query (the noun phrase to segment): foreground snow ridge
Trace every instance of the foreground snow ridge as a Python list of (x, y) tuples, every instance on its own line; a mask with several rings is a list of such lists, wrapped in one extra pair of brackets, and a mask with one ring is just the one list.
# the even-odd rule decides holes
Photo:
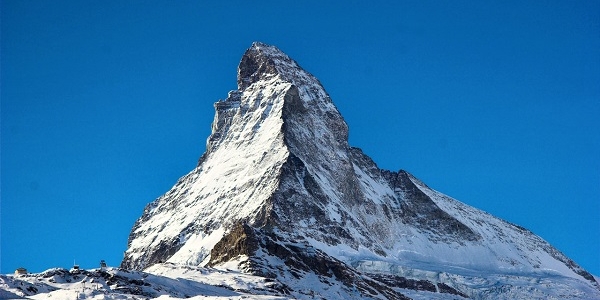
[(18, 276), (0, 275), (0, 299), (16, 299), (24, 297), (30, 299), (191, 299), (289, 299), (270, 295), (272, 283), (262, 278), (232, 270), (223, 270), (207, 268), (178, 267), (168, 264), (154, 266), (154, 272), (147, 272), (131, 271), (115, 268), (84, 270), (76, 274), (60, 268), (51, 269), (39, 274), (30, 274)]
[[(271, 278), (252, 275), (235, 267), (246, 258), (239, 258), (230, 263), (217, 268), (196, 267), (166, 263), (156, 264), (144, 271), (133, 271), (116, 268), (110, 268), (83, 270), (75, 274), (65, 269), (55, 268), (38, 274), (16, 275), (0, 275), (0, 299), (157, 299), (358, 299), (369, 298), (356, 291), (349, 293), (344, 291), (343, 284), (330, 277), (330, 285), (323, 285), (319, 276), (306, 275), (301, 280), (305, 287), (297, 290), (289, 290), (289, 286)], [(593, 288), (583, 282), (571, 278), (561, 277), (533, 277), (499, 274), (485, 274), (487, 277), (466, 276), (443, 272), (426, 271), (409, 268), (398, 268), (395, 275), (388, 275), (371, 273), (371, 278), (395, 286), (394, 290), (404, 295), (390, 298), (393, 299), (598, 299)], [(440, 282), (442, 280), (462, 285), (464, 293)], [(430, 279), (411, 279), (399, 276), (398, 271), (413, 277), (421, 277)], [(366, 266), (362, 267), (365, 273), (375, 265)], [(381, 271), (379, 266), (372, 271)]]
[[(527, 230), (460, 202), (434, 190), (407, 172), (382, 170), (363, 151), (348, 144), (348, 126), (319, 81), (276, 47), (255, 42), (242, 56), (237, 73), (238, 89), (229, 93), (226, 99), (215, 103), (215, 116), (205, 152), (194, 169), (178, 180), (171, 190), (149, 204), (131, 230), (126, 253), (120, 269), (90, 270), (74, 275), (60, 268), (20, 277), (2, 276), (0, 284), (5, 294), (36, 299), (70, 299), (74, 297), (92, 299), (173, 299), (193, 297), (199, 299), (422, 299), (600, 299), (600, 286), (593, 276), (544, 240)], [(88, 288), (92, 279), (96, 285), (95, 289)]]

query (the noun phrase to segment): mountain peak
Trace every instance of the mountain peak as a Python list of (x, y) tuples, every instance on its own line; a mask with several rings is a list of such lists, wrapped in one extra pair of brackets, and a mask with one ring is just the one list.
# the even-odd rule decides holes
[[(362, 296), (374, 298), (405, 299), (389, 287), (389, 279), (407, 272), (421, 278), (429, 278), (427, 274), (448, 272), (455, 276), (471, 276), (469, 269), (503, 275), (508, 286), (518, 285), (512, 292), (529, 297), (511, 276), (545, 276), (547, 270), (555, 270), (568, 280), (584, 280), (593, 290), (599, 287), (592, 276), (540, 238), (529, 232), (435, 191), (405, 171), (393, 172), (379, 169), (373, 160), (356, 148), (349, 147), (347, 124), (318, 80), (276, 47), (256, 42), (243, 54), (238, 69), (238, 90), (230, 92), (227, 98), (214, 104), (216, 112), (206, 150), (195, 169), (180, 179), (171, 190), (148, 205), (132, 229), (122, 267), (142, 270), (161, 262), (197, 266), (237, 265), (243, 271), (267, 277), (299, 291), (306, 289), (302, 276), (318, 276), (325, 289), (334, 277), (344, 286), (334, 298), (360, 298), (348, 295), (360, 289)], [(459, 287), (465, 292), (476, 296), (487, 293), (485, 289), (475, 290), (467, 284)], [(380, 274), (374, 277), (363, 277), (362, 272)], [(444, 284), (456, 285), (454, 281), (447, 280)], [(382, 278), (378, 282), (368, 278)]]
[[(319, 86), (321, 85), (317, 78), (303, 69), (299, 64), (278, 48), (274, 46), (259, 42), (254, 42), (245, 52), (239, 64), (237, 78), (238, 90), (242, 91), (257, 81), (271, 79), (277, 76), (284, 81), (297, 86)], [(323, 99), (327, 95), (321, 95)]]
[(254, 42), (251, 47), (247, 49), (242, 58), (238, 67), (238, 74), (237, 81), (239, 90), (242, 90), (246, 88), (256, 81), (278, 74), (277, 64), (281, 61), (291, 61), (291, 59), (276, 47), (259, 42)]

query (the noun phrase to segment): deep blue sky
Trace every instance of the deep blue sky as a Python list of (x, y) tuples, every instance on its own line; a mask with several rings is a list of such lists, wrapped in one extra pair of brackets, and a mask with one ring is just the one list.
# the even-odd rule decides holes
[(384, 169), (406, 169), (435, 189), (535, 232), (594, 274), (600, 274), (600, 1), (397, 1), (381, 2), (295, 1), (207, 3), (199, 1), (41, 1), (4, 0), (1, 9), (1, 273), (8, 273), (22, 265), (35, 273), (53, 267), (70, 267), (74, 259), (85, 268), (96, 267), (102, 258), (115, 267), (120, 263), (130, 229), (146, 204), (167, 191), (178, 179), (192, 169), (205, 148), (214, 112), (212, 104), (236, 87), (236, 67), (243, 53), (255, 40), (278, 46), (320, 79), (350, 126), (350, 144), (360, 147)]

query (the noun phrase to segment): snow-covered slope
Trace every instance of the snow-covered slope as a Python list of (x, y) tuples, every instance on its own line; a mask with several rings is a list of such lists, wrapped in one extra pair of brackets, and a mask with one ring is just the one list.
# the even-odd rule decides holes
[(51, 269), (38, 274), (16, 275), (0, 275), (0, 299), (18, 299), (22, 297), (29, 299), (52, 299), (56, 300), (87, 299), (187, 299), (191, 297), (199, 299), (238, 299), (242, 298), (263, 299), (288, 299), (288, 297), (273, 295), (279, 293), (277, 284), (263, 278), (231, 270), (224, 270), (209, 268), (187, 267), (178, 267), (168, 264), (162, 264), (153, 266), (155, 274), (144, 272), (112, 268), (85, 270), (75, 273), (59, 268)]
[[(462, 296), (530, 298), (532, 289), (556, 283), (568, 297), (600, 298), (598, 284), (591, 275), (539, 237), (526, 230), (459, 202), (431, 189), (405, 171), (393, 172), (379, 169), (375, 163), (359, 149), (348, 146), (348, 127), (319, 81), (277, 48), (255, 42), (243, 56), (238, 69), (238, 90), (230, 92), (227, 99), (215, 103), (216, 113), (207, 147), (196, 168), (179, 180), (171, 190), (148, 205), (132, 229), (122, 268), (145, 270), (160, 262), (197, 267), (218, 266), (235, 262), (242, 271), (268, 278), (282, 284), (291, 295), (305, 289), (329, 290), (333, 286), (342, 285), (334, 295), (399, 299), (404, 297), (406, 280), (425, 280), (435, 288), (425, 292), (440, 292), (440, 283)], [(540, 288), (540, 297), (559, 297), (549, 288)], [(421, 292), (408, 292), (413, 298)]]
[[(361, 299), (363, 295), (360, 290), (347, 290), (333, 278), (329, 278), (327, 283), (322, 282), (320, 277), (313, 274), (306, 274), (289, 283), (296, 285), (302, 284), (302, 288), (291, 289), (291, 287), (275, 279), (249, 274), (240, 270), (237, 264), (245, 258), (241, 257), (217, 268), (196, 267), (166, 263), (156, 264), (144, 271), (133, 271), (115, 268), (83, 270), (75, 273), (59, 268), (50, 269), (42, 273), (21, 275), (0, 275), (0, 299), (49, 299), (60, 300), (83, 299), (228, 299), (267, 299), (271, 300), (296, 299)], [(399, 292), (396, 296), (388, 291), (389, 299), (408, 299), (397, 295), (402, 294), (414, 299), (520, 299), (565, 299), (569, 298), (596, 299), (593, 288), (579, 280), (562, 277), (536, 277), (490, 274), (485, 278), (402, 268), (389, 269), (392, 274), (369, 274), (366, 265), (363, 277), (380, 282), (380, 288), (385, 289), (392, 285), (391, 291)], [(467, 291), (461, 292), (439, 281), (442, 280), (465, 287)], [(419, 276), (425, 279), (411, 279), (403, 276)]]

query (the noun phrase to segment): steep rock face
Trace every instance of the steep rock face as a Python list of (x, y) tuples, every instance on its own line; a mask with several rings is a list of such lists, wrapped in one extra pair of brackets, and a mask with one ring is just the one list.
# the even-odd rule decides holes
[[(528, 231), (461, 203), (433, 190), (405, 171), (393, 172), (380, 169), (362, 150), (348, 146), (348, 127), (319, 81), (277, 48), (256, 42), (243, 55), (238, 70), (238, 90), (230, 92), (227, 98), (214, 104), (216, 112), (206, 150), (195, 169), (180, 179), (171, 190), (148, 205), (132, 229), (122, 267), (141, 270), (163, 261), (189, 265), (216, 265), (236, 260), (246, 265), (249, 272), (282, 276), (281, 280), (312, 268), (306, 261), (321, 259), (328, 270), (311, 270), (320, 277), (344, 269), (355, 279), (342, 281), (345, 285), (361, 289), (364, 296), (394, 298), (404, 297), (388, 290), (388, 285), (359, 276), (354, 269), (396, 276), (391, 271), (401, 266), (422, 270), (471, 270), (507, 274), (559, 274), (598, 287), (592, 276), (540, 238)], [(276, 275), (274, 264), (279, 264), (280, 275)], [(373, 270), (373, 265), (384, 266)]]

